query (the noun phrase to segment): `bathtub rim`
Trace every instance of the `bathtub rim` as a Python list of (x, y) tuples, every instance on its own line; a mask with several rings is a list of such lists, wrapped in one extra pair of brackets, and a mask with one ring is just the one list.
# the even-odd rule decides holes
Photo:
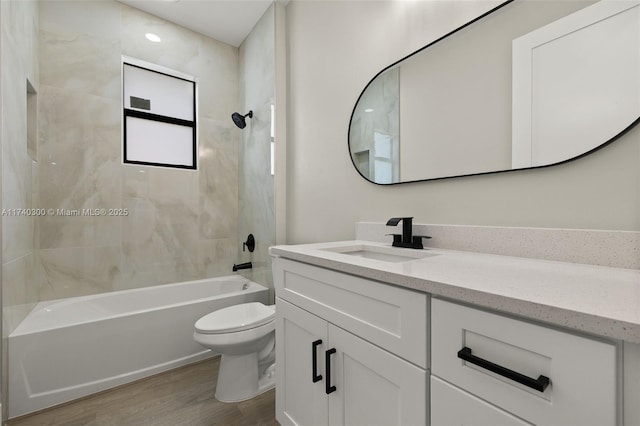
[(249, 284), (248, 288), (244, 290), (237, 290), (222, 294), (230, 296), (243, 293), (260, 291), (269, 288), (264, 285), (253, 281), (240, 275), (228, 275), (174, 283), (170, 283), (131, 289), (119, 290), (65, 298), (37, 302), (25, 317), (8, 336), (8, 338), (44, 332), (66, 327), (72, 327), (81, 324), (94, 323), (110, 319), (133, 315), (160, 309), (184, 305), (192, 303), (214, 299), (221, 294), (217, 294), (211, 297), (206, 297), (194, 299), (177, 303), (170, 303), (158, 305), (152, 308), (133, 310), (106, 316), (80, 321), (76, 321), (60, 325), (54, 324), (36, 328), (28, 327), (27, 319), (37, 310), (44, 309), (49, 306), (67, 303), (78, 303), (97, 298), (115, 296), (125, 293), (137, 293), (154, 290), (184, 286), (207, 282), (224, 281), (240, 282)]

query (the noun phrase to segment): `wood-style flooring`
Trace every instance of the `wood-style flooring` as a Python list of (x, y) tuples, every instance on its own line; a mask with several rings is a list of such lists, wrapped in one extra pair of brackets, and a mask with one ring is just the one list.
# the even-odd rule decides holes
[(217, 401), (214, 397), (217, 374), (220, 357), (210, 359), (183, 367), (56, 407), (8, 421), (8, 426), (141, 426), (197, 426), (226, 425), (233, 426), (256, 425), (272, 426), (278, 425), (275, 419), (275, 390), (268, 391), (248, 401), (237, 403), (224, 403)]

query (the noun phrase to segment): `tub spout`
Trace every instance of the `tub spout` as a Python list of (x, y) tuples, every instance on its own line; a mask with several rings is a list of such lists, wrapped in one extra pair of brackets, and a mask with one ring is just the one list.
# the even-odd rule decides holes
[(234, 273), (235, 272), (239, 270), (246, 269), (251, 269), (252, 267), (252, 263), (250, 262), (245, 262), (247, 263), (235, 264), (234, 264), (232, 269)]

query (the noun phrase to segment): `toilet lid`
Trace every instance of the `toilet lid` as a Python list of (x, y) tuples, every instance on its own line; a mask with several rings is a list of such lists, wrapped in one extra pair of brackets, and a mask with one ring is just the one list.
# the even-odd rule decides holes
[(232, 332), (245, 330), (257, 327), (272, 321), (275, 317), (275, 306), (267, 306), (259, 302), (251, 302), (227, 307), (213, 312), (199, 319), (195, 324), (195, 331), (206, 334), (211, 334)]

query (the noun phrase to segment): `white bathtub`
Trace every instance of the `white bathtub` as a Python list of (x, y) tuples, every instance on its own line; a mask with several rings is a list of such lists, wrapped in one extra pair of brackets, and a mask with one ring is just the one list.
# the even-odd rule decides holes
[(256, 301), (268, 303), (268, 289), (240, 276), (229, 276), (218, 278), (194, 281), (43, 302), (39, 303), (9, 337), (9, 417), (14, 417), (55, 405), (215, 355), (193, 341), (194, 322), (203, 315), (234, 304)]

